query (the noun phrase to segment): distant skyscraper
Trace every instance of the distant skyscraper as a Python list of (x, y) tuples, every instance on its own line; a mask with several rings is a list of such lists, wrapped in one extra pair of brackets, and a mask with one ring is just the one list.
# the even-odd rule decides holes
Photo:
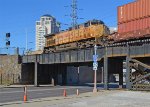
[(44, 35), (48, 34), (55, 33), (59, 32), (59, 29), (60, 27), (58, 23), (54, 17), (50, 15), (43, 15), (40, 19), (40, 21), (36, 21), (36, 50), (43, 50), (43, 49), (45, 45), (45, 39)]

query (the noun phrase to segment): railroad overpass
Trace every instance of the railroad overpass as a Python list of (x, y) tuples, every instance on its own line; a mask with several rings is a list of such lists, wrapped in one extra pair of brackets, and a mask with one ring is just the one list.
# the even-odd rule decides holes
[[(126, 62), (126, 88), (128, 89), (145, 90), (149, 90), (150, 88), (150, 83), (146, 83), (143, 81), (147, 82), (146, 78), (147, 79), (149, 80), (150, 76), (150, 60), (149, 62), (150, 56), (150, 44), (144, 43), (139, 45), (133, 46), (134, 45), (115, 46), (99, 47), (97, 50), (99, 67), (102, 67), (104, 72), (103, 74), (104, 76), (104, 88), (108, 90), (108, 82), (109, 84), (108, 78), (111, 73), (115, 73), (119, 74), (119, 85), (123, 85), (123, 62)], [(93, 66), (93, 56), (94, 52), (93, 48), (88, 48), (86, 49), (70, 50), (62, 52), (51, 53), (38, 55), (29, 55), (23, 56), (23, 60), (21, 61), (25, 64), (29, 64), (30, 63), (34, 64), (34, 83), (36, 87), (39, 83), (38, 82), (38, 75), (39, 69), (46, 69), (53, 72), (51, 75), (52, 79), (51, 83), (56, 83), (56, 77), (58, 72), (62, 70), (62, 80), (64, 85), (66, 82), (66, 78), (65, 69), (67, 65), (71, 65), (76, 66), (84, 65)], [(42, 65), (46, 66), (44, 68), (40, 68), (37, 66)], [(135, 70), (133, 72), (132, 68), (133, 69)]]

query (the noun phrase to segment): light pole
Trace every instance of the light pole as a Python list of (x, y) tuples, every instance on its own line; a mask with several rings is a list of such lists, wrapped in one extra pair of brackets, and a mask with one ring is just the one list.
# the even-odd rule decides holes
[(26, 35), (25, 33), (26, 39), (26, 53), (28, 50), (28, 33), (26, 32), (28, 32), (26, 28), (25, 31)]
[(97, 50), (96, 37), (95, 38), (95, 42), (94, 49), (93, 62), (94, 60), (93, 64), (94, 76), (94, 87), (93, 91), (94, 93), (97, 92), (97, 70), (98, 64), (97, 60), (98, 56), (97, 54)]

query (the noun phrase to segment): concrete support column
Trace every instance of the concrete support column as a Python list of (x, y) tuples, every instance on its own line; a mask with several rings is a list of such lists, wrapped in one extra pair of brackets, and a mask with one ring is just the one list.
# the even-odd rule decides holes
[(101, 67), (101, 83), (104, 83), (104, 69), (105, 68)]
[(80, 75), (80, 66), (77, 67), (78, 73), (78, 86), (80, 83), (80, 77), (79, 79)]
[(34, 86), (36, 86), (37, 88), (38, 84), (38, 62), (35, 62), (35, 66), (34, 77)]
[(107, 90), (108, 88), (108, 62), (107, 51), (107, 47), (106, 47), (104, 59), (104, 89)]

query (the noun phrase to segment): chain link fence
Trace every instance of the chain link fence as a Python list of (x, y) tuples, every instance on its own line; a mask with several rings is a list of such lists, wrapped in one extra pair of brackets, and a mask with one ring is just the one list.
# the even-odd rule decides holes
[(8, 74), (2, 73), (4, 74), (0, 74), (0, 83), (1, 85), (5, 85), (18, 84), (21, 82), (20, 74)]

